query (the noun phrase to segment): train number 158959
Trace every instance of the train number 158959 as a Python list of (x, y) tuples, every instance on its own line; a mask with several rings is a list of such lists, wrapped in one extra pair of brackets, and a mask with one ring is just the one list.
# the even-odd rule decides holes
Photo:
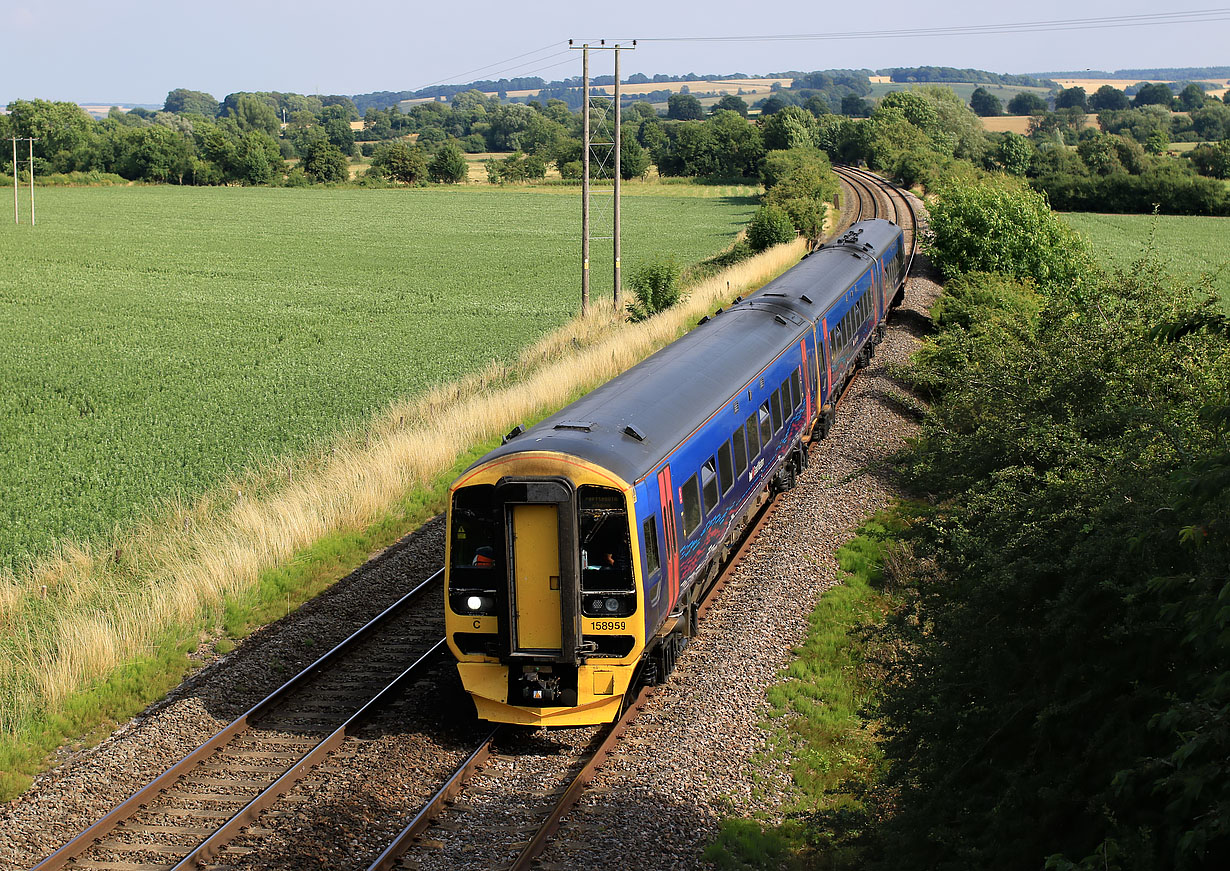
[(626, 621), (619, 620), (617, 621), (593, 621), (592, 628), (595, 631), (621, 631), (626, 629)]

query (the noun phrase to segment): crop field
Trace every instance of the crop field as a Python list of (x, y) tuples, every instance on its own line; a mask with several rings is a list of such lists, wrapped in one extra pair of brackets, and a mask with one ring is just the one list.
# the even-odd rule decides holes
[[(575, 315), (579, 301), (579, 202), (559, 192), (496, 189), (338, 190), (118, 187), (39, 190), (37, 227), (5, 225), (0, 234), (0, 570), (17, 569), (63, 540), (99, 540), (166, 500), (189, 500), (251, 465), (318, 447), (340, 431), (357, 426), (397, 397), (410, 396), (495, 361), (509, 361), (526, 345)], [(624, 202), (624, 270), (653, 258), (671, 255), (682, 264), (700, 260), (726, 246), (755, 209), (752, 199), (660, 186)], [(593, 294), (610, 295), (609, 245), (595, 242)]]
[(1064, 220), (1090, 238), (1103, 262), (1113, 268), (1127, 268), (1149, 251), (1173, 273), (1199, 286), (1216, 291), (1230, 307), (1230, 253), (1225, 244), (1226, 218), (1189, 216), (1114, 215), (1090, 213), (1068, 213), (1063, 215)]

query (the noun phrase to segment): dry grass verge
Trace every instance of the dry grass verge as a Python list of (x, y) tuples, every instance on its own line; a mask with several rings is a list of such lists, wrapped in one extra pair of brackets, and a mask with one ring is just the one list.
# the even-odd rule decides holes
[(74, 697), (131, 663), (156, 653), (174, 627), (191, 626), (220, 613), (226, 602), (258, 586), (263, 573), (280, 568), (317, 541), (344, 530), (360, 530), (383, 519), (416, 490), (429, 490), (474, 446), (487, 442), (521, 422), (533, 421), (626, 369), (664, 345), (735, 294), (748, 293), (797, 261), (805, 251), (802, 240), (757, 255), (695, 285), (680, 305), (640, 324), (627, 324), (616, 318), (610, 305), (569, 324), (525, 351), (515, 366), (493, 366), (413, 400), (397, 403), (373, 420), (369, 428), (342, 437), (315, 456), (268, 466), (192, 505), (171, 506), (162, 517), (118, 538), (104, 550), (65, 546), (61, 554), (21, 576), (0, 577), (0, 635), (7, 636), (0, 659), (0, 732), (11, 741), (36, 720), (47, 721)]

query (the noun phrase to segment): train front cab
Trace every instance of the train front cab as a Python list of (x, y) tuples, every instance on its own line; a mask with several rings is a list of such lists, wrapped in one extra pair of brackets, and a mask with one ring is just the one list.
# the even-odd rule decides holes
[(502, 458), (471, 472), (455, 485), (450, 499), (446, 589), (446, 632), (464, 686), (482, 719), (536, 726), (586, 725), (612, 721), (618, 714), (644, 646), (644, 623), (636, 578), (641, 577), (639, 548), (632, 548), (631, 488), (598, 468), (579, 465), (575, 457), (519, 456)]

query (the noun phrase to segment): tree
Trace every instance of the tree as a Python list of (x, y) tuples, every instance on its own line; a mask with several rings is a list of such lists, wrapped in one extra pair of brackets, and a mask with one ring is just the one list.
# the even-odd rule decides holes
[(1035, 113), (1048, 111), (1047, 101), (1035, 93), (1026, 91), (1022, 91), (1013, 96), (1007, 107), (1009, 113), (1013, 115), (1030, 115)]
[(1008, 131), (1000, 142), (995, 153), (995, 160), (1005, 172), (1017, 176), (1024, 176), (1030, 164), (1034, 149), (1029, 140), (1025, 137)]
[(784, 109), (767, 117), (762, 117), (761, 126), (764, 148), (771, 151), (811, 146), (815, 144), (813, 133), (816, 118), (808, 111), (796, 106), (789, 106)]
[(743, 117), (747, 118), (749, 109), (748, 105), (744, 99), (738, 96), (728, 94), (722, 97), (711, 109), (711, 114), (715, 114), (720, 111), (726, 110), (736, 112)]
[(871, 104), (866, 100), (855, 94), (847, 94), (843, 96), (841, 104), (841, 114), (850, 117), (869, 117), (872, 112)]
[(349, 180), (349, 163), (345, 155), (334, 145), (326, 140), (318, 140), (310, 146), (302, 162), (304, 172), (318, 182), (343, 182)]
[(706, 123), (712, 133), (715, 156), (715, 166), (713, 174), (724, 177), (751, 177), (757, 175), (759, 163), (765, 151), (761, 130), (733, 110), (720, 110)]
[(458, 183), (464, 181), (468, 176), (468, 164), (461, 150), (454, 142), (450, 141), (445, 143), (436, 153), (429, 164), (428, 173), (431, 180), (440, 183)]
[(673, 260), (664, 260), (636, 268), (629, 277), (629, 288), (634, 299), (627, 307), (630, 319), (635, 322), (640, 322), (676, 304), (681, 294), (678, 282), (679, 270)]
[(1130, 100), (1123, 91), (1110, 85), (1102, 85), (1089, 99), (1089, 106), (1092, 111), (1100, 112), (1104, 111), (1127, 110), (1130, 106)]
[(380, 169), (390, 179), (407, 184), (413, 184), (427, 180), (428, 175), (428, 163), (425, 151), (419, 146), (409, 146), (405, 141), (398, 141), (380, 146), (373, 155), (372, 166)]
[(1082, 111), (1088, 111), (1087, 96), (1083, 87), (1076, 86), (1071, 88), (1063, 89), (1055, 96), (1055, 109), (1076, 108)]
[(1002, 103), (997, 97), (984, 88), (978, 86), (971, 95), (970, 107), (976, 114), (982, 117), (991, 117), (1003, 115), (1004, 111)]
[(644, 177), (650, 165), (650, 159), (649, 154), (633, 136), (622, 136), (620, 146), (620, 173), (623, 180)]
[(164, 103), (163, 111), (179, 114), (197, 114), (212, 118), (218, 114), (219, 106), (218, 100), (211, 95), (205, 92), (182, 89), (176, 89), (169, 92)]
[(279, 119), (273, 107), (258, 95), (245, 93), (238, 95), (232, 108), (228, 109), (228, 116), (233, 117), (241, 130), (245, 131), (256, 130), (264, 132), (272, 136), (278, 135), (280, 128)]
[(668, 107), (667, 118), (675, 120), (701, 120), (704, 116), (703, 107), (697, 98), (689, 94), (680, 93), (671, 95), (668, 99)]
[(765, 205), (758, 208), (747, 228), (747, 241), (754, 251), (762, 251), (774, 245), (791, 241), (798, 235), (790, 217), (782, 208), (772, 205)]
[(1133, 105), (1138, 108), (1149, 105), (1157, 105), (1169, 108), (1173, 101), (1173, 96), (1169, 86), (1163, 83), (1148, 83), (1141, 86), (1133, 100)]
[(1194, 111), (1203, 107), (1206, 101), (1206, 96), (1204, 90), (1198, 85), (1194, 83), (1190, 83), (1183, 89), (1177, 97), (1179, 108), (1184, 111)]

